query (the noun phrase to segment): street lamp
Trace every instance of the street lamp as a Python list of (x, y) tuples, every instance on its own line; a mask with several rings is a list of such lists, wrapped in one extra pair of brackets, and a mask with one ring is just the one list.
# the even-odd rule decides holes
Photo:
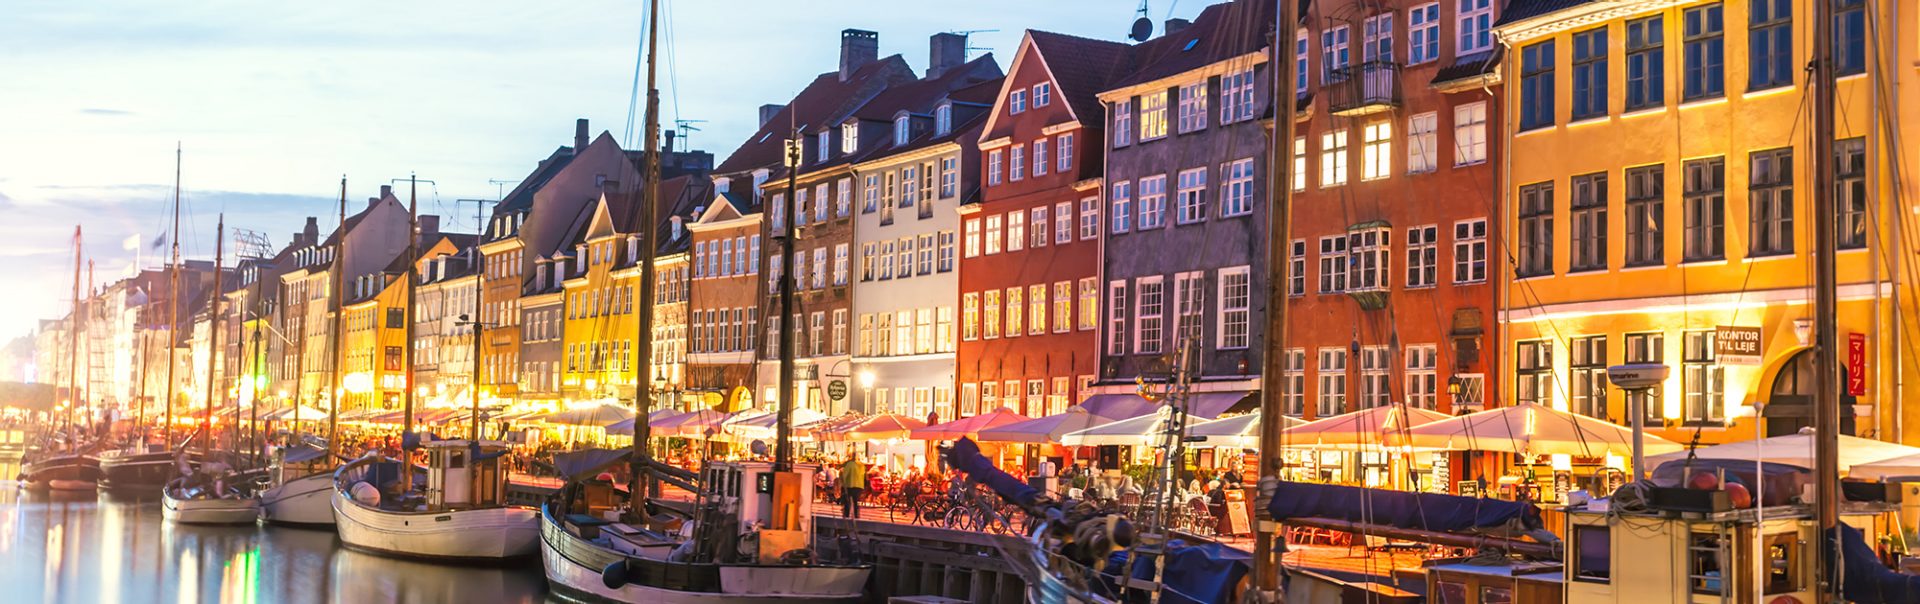
[[(862, 391), (861, 398), (862, 409), (870, 407), (870, 392), (876, 381), (876, 374), (870, 369), (863, 369), (858, 372), (857, 377), (859, 383)], [(876, 410), (868, 409), (868, 413), (872, 413)]]

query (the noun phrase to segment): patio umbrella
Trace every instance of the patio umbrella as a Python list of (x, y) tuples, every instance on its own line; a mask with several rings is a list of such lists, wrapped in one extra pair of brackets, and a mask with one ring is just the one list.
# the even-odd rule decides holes
[(914, 429), (910, 431), (911, 438), (922, 440), (958, 440), (962, 438), (978, 438), (978, 431), (1012, 424), (1032, 419), (1003, 407), (990, 412), (944, 423)]
[(884, 413), (868, 417), (834, 432), (834, 440), (856, 441), (865, 440), (883, 440), (914, 437), (911, 432), (926, 428), (925, 422), (903, 415), (892, 413)]
[[(1483, 411), (1417, 426), (1408, 431), (1411, 445), (1436, 450), (1505, 452), (1532, 455), (1566, 454), (1583, 457), (1600, 457), (1609, 453), (1624, 456), (1631, 455), (1633, 438), (1630, 428), (1599, 419), (1571, 413), (1529, 402), (1523, 402), (1516, 405)], [(1681, 450), (1681, 445), (1656, 436), (1643, 436), (1645, 452), (1657, 453)]]
[(667, 419), (655, 427), (655, 434), (661, 436), (677, 436), (685, 438), (710, 438), (706, 431), (711, 430), (718, 435), (720, 425), (733, 415), (708, 409), (703, 409)]
[(1399, 446), (1405, 444), (1403, 434), (1408, 428), (1447, 419), (1448, 415), (1423, 409), (1398, 405), (1385, 405), (1352, 412), (1305, 423), (1285, 430), (1283, 440), (1285, 446), (1327, 450), (1368, 450), (1385, 445)]
[(1161, 414), (1156, 412), (1107, 423), (1087, 429), (1062, 435), (1061, 443), (1068, 446), (1091, 446), (1122, 445), (1145, 446), (1155, 442), (1164, 418)]
[[(1842, 434), (1839, 438), (1838, 468), (1842, 474), (1854, 477), (1875, 479), (1891, 476), (1920, 475), (1920, 449), (1912, 447)], [(1813, 464), (1813, 432), (1809, 428), (1805, 432), (1698, 448), (1692, 451), (1699, 459), (1740, 460), (1747, 461), (1758, 460), (1793, 465), (1811, 469)], [(1647, 456), (1648, 470), (1667, 462), (1687, 458), (1687, 452), (1683, 451)]]
[(1108, 423), (1114, 419), (1093, 414), (1080, 406), (1070, 407), (1066, 412), (986, 429), (979, 430), (979, 440), (992, 442), (1059, 443), (1064, 435)]
[[(671, 409), (655, 409), (649, 415), (649, 425), (653, 427), (653, 436), (657, 437), (666, 436), (658, 429), (666, 420), (680, 416), (681, 412)], [(610, 435), (633, 435), (636, 427), (636, 418), (630, 418), (605, 426), (606, 433)]]
[(550, 424), (576, 426), (598, 426), (603, 427), (633, 417), (634, 413), (627, 407), (616, 405), (594, 405), (563, 411), (541, 418), (543, 422)]
[[(1262, 413), (1257, 411), (1247, 414), (1195, 424), (1188, 427), (1189, 443), (1201, 446), (1224, 446), (1246, 448), (1255, 448), (1259, 446)], [(1287, 428), (1305, 424), (1304, 420), (1284, 415), (1279, 418)]]
[[(298, 407), (298, 416), (300, 421), (323, 421), (327, 419), (327, 412), (313, 407), (303, 405)], [(281, 407), (261, 414), (260, 418), (264, 420), (283, 421), (292, 421), (295, 416), (293, 407)]]

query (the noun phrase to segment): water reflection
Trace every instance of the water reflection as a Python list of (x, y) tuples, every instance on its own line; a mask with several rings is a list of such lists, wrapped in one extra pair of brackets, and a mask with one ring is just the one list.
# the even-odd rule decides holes
[(0, 573), (0, 602), (250, 603), (393, 602), (548, 602), (537, 560), (517, 564), (510, 568), (471, 568), (389, 559), (342, 549), (332, 532), (274, 527), (203, 527), (174, 525), (163, 521), (156, 496), (82, 493), (31, 494), (16, 489), (12, 483), (0, 482)]

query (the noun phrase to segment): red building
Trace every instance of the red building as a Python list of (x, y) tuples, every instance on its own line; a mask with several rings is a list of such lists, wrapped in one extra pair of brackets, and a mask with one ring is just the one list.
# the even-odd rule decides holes
[(962, 417), (1004, 406), (1035, 418), (1059, 412), (1083, 399), (1098, 372), (1099, 276), (1101, 252), (1101, 177), (1104, 112), (1095, 97), (1126, 59), (1127, 45), (1038, 31), (1029, 31), (1018, 49), (980, 140), (981, 194), (978, 202), (961, 206), (962, 244), (959, 284), (962, 326), (955, 373)]

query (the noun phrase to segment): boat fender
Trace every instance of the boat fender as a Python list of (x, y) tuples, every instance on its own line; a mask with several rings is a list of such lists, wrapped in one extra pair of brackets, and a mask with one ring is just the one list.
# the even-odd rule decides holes
[(355, 501), (364, 505), (371, 506), (380, 506), (381, 496), (379, 489), (366, 482), (362, 481), (354, 484), (351, 488), (350, 493)]
[(601, 575), (604, 585), (609, 589), (622, 589), (629, 581), (628, 561), (623, 559), (612, 563), (603, 569)]

